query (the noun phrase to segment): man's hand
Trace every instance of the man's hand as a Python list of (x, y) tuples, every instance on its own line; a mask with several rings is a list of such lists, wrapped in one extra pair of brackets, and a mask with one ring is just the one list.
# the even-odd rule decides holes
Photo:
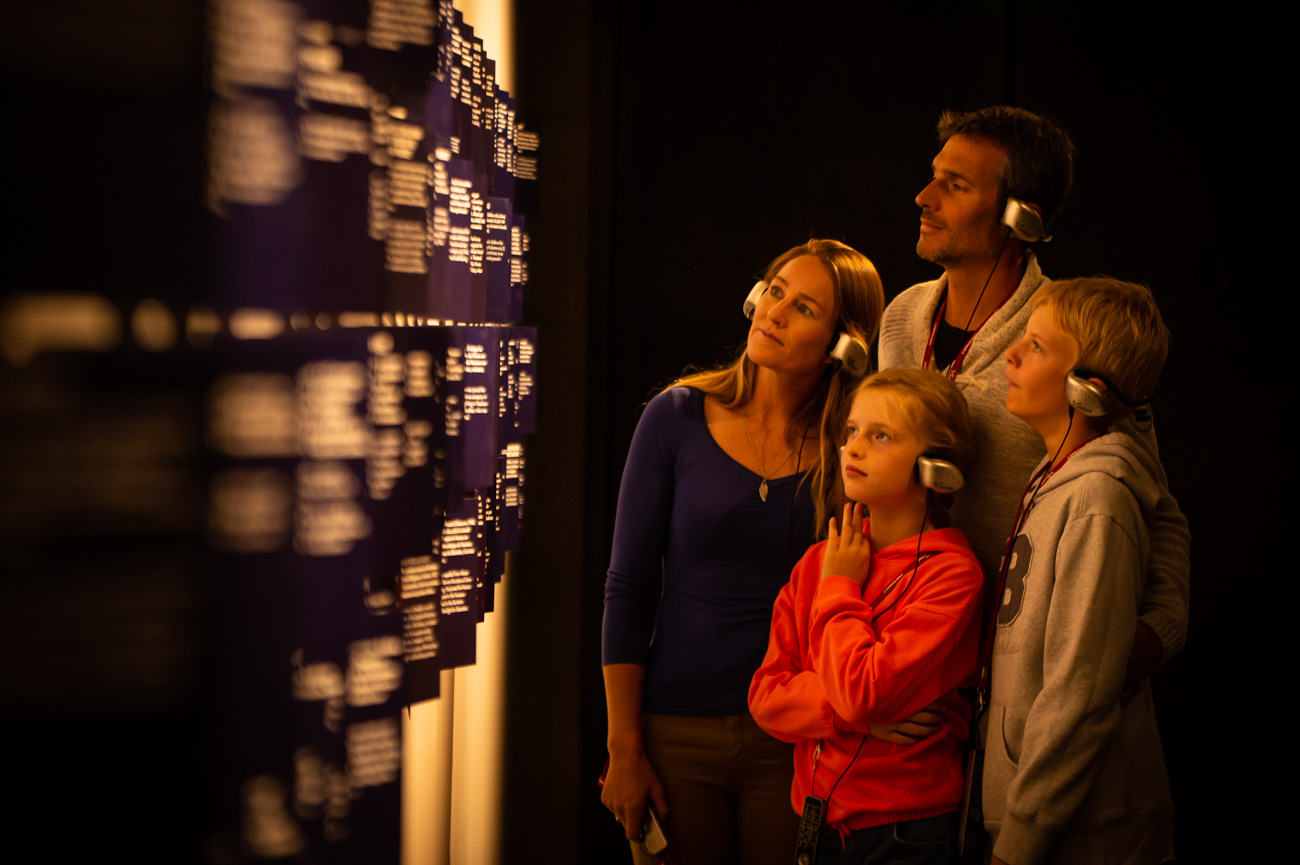
[(1163, 655), (1163, 646), (1159, 639), (1149, 626), (1138, 620), (1132, 650), (1128, 661), (1121, 699), (1121, 705), (1126, 705), (1135, 696), (1141, 685), (1158, 667)]
[(627, 840), (635, 842), (641, 840), (646, 801), (652, 801), (659, 817), (667, 816), (668, 805), (662, 786), (644, 754), (617, 756), (611, 752), (610, 763), (601, 794), (601, 801), (624, 827)]
[(843, 532), (839, 533), (835, 518), (830, 520), (827, 544), (822, 567), (822, 577), (837, 575), (845, 576), (857, 582), (859, 586), (864, 586), (869, 576), (872, 552), (870, 539), (862, 535), (863, 509), (860, 503), (846, 504), (843, 519)]
[(872, 725), (868, 728), (871, 736), (896, 744), (906, 746), (914, 744), (938, 732), (943, 716), (941, 703), (935, 702), (906, 719), (898, 723), (879, 725)]

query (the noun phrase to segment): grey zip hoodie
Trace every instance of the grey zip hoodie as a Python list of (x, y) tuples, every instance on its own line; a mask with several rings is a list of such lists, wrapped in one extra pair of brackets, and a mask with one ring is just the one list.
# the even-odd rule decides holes
[[(1005, 410), (1007, 387), (1005, 352), (1024, 334), (1033, 295), (1047, 282), (1032, 252), (1028, 252), (1024, 277), (1014, 294), (978, 329), (955, 383), (969, 404), (977, 451), (965, 481), (970, 492), (956, 497), (952, 511), (952, 525), (966, 534), (988, 576), (996, 573), (1020, 492), (1033, 466), (1045, 456), (1042, 439), (1026, 424)], [(1189, 605), (1189, 562), (1187, 522), (1173, 497), (1166, 493), (1152, 526), (1152, 561), (1140, 611), (1142, 621), (1158, 635), (1164, 648), (1163, 662), (1176, 655), (1183, 645)], [(881, 368), (920, 367), (937, 311), (947, 291), (947, 276), (906, 289), (888, 305), (882, 320), (878, 345)], [(1157, 451), (1154, 431), (1141, 429), (1129, 418), (1116, 424), (1153, 452)]]
[(983, 782), (985, 825), (994, 840), (994, 852), (1008, 863), (1158, 863), (1172, 858), (1172, 802), (1148, 683), (1124, 708), (1119, 701), (1149, 558), (1148, 526), (1161, 495), (1158, 466), (1148, 452), (1123, 433), (1110, 433), (1080, 448), (1043, 485), (1015, 542), (998, 616), (993, 658), (990, 706), (981, 729), (986, 748)]

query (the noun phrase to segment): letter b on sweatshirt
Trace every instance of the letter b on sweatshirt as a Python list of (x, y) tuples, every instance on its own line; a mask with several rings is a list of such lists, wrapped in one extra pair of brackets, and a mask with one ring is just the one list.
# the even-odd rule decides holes
[(1007, 567), (1007, 574), (998, 612), (997, 625), (1004, 626), (1012, 624), (1020, 613), (1024, 600), (1025, 580), (1029, 572), (1032, 555), (1032, 544), (1026, 534), (1020, 534), (1016, 538), (1009, 554), (1010, 561)]

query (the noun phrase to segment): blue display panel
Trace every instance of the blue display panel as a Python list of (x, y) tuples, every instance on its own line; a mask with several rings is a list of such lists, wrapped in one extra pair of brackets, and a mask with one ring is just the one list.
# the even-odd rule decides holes
[(212, 462), (207, 529), (221, 580), (215, 728), (220, 729), (217, 796), (225, 810), (214, 838), (276, 855), (340, 862), (364, 849), (366, 861), (395, 862), (400, 706), (437, 697), (440, 671), (474, 663), (476, 626), (493, 607), (507, 551), (518, 547), (523, 517), (525, 436), (534, 425), (535, 335), (522, 321), (527, 270), (526, 202), (534, 195), (536, 138), (523, 130), (481, 41), (450, 3), (409, 0), (268, 2), (216, 0), (212, 17), (213, 97), (209, 120), (209, 198), (219, 270), (211, 305), (216, 319), (207, 419)]
[[(20, 743), (11, 782), (46, 822), (16, 817), (29, 834), (55, 838), (71, 859), (87, 858), (65, 829), (130, 861), (397, 862), (401, 719), (406, 704), (437, 697), (441, 670), (475, 661), (475, 636), (519, 533), (523, 440), (500, 413), (515, 410), (514, 349), (504, 335), (523, 318), (521, 224), (532, 180), (518, 178), (520, 124), (481, 41), (450, 3), (430, 0), (212, 0), (128, 10), (88, 2), (41, 14), (12, 67), (24, 203), (39, 217), (18, 234), (17, 274), (0, 305), (0, 439), (2, 624), (13, 662), (4, 669), (4, 714)], [(84, 128), (114, 131), (91, 142), (42, 133), (66, 125), (71, 104)], [(86, 804), (70, 819), (60, 806), (70, 777), (86, 788)], [(63, 183), (89, 158), (93, 183)], [(80, 51), (78, 35), (93, 34), (94, 51)]]
[(207, 513), (208, 534), (217, 557), (215, 676), (212, 706), (217, 772), (228, 795), (223, 804), (239, 810), (238, 829), (217, 833), (221, 841), (286, 856), (316, 849), (324, 861), (353, 861), (360, 853), (396, 862), (403, 666), (403, 643), (391, 549), (382, 549), (381, 540), (399, 548), (405, 539), (382, 529), (400, 480), (377, 441), (401, 411), (401, 399), (393, 399), (392, 345), (386, 334), (342, 329), (323, 333), (291, 333), (272, 340), (220, 340), (211, 351), (215, 371), (208, 393), (207, 439), (215, 453)]

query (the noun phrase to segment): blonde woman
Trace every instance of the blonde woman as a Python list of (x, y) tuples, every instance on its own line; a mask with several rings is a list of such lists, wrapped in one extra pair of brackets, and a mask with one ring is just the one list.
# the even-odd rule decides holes
[[(879, 275), (866, 256), (835, 240), (811, 240), (776, 257), (764, 274), (744, 352), (727, 367), (684, 376), (649, 402), (633, 438), (620, 490), (611, 563), (606, 582), (602, 656), (608, 708), (610, 766), (601, 799), (624, 826), (638, 862), (650, 862), (638, 845), (646, 805), (654, 806), (681, 864), (789, 862), (798, 818), (790, 808), (792, 748), (760, 731), (747, 710), (748, 686), (766, 651), (773, 602), (799, 558), (843, 502), (836, 447), (857, 379), (847, 367), (865, 365), (865, 352), (876, 336), (885, 301)], [(858, 359), (844, 364), (830, 353), (847, 347)]]

